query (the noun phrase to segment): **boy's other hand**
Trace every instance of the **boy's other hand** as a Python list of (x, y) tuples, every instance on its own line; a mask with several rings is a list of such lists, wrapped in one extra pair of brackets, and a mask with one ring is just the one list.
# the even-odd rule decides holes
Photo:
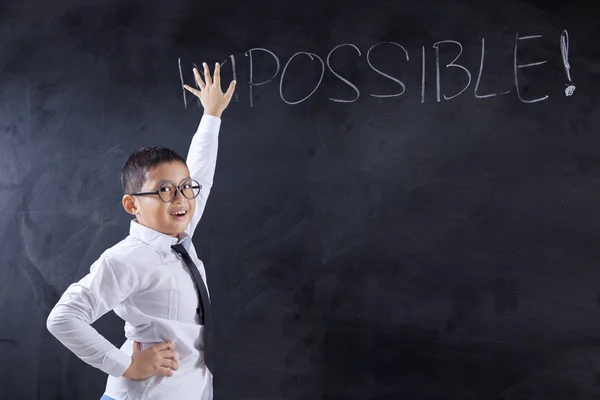
[(139, 341), (133, 343), (132, 363), (122, 376), (133, 380), (141, 380), (156, 375), (173, 376), (173, 370), (178, 370), (178, 365), (176, 353), (173, 345), (169, 342), (160, 343), (142, 351)]
[(199, 90), (184, 84), (184, 88), (197, 96), (200, 100), (204, 108), (204, 113), (207, 115), (212, 115), (220, 118), (223, 111), (226, 109), (230, 102), (235, 89), (236, 81), (231, 82), (227, 91), (223, 93), (221, 88), (220, 69), (220, 64), (216, 63), (213, 77), (212, 78), (207, 63), (203, 63), (204, 69), (205, 82), (196, 68), (193, 69), (196, 81), (200, 89)]

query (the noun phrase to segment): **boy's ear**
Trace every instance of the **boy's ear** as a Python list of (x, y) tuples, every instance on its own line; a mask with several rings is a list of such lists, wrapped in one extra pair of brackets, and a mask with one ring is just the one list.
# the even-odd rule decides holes
[(136, 215), (137, 213), (137, 208), (136, 199), (132, 196), (127, 194), (123, 196), (122, 200), (122, 204), (126, 212), (127, 212), (132, 215)]

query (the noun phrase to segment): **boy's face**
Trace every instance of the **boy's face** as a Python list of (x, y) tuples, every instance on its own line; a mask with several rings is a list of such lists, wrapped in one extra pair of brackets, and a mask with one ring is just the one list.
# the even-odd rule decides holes
[[(195, 209), (196, 199), (187, 199), (179, 190), (176, 197), (171, 203), (164, 203), (158, 195), (142, 196), (136, 196), (124, 195), (123, 200), (123, 205), (127, 212), (136, 216), (137, 221), (142, 225), (171, 236), (176, 237), (187, 228)], [(148, 192), (157, 191), (162, 183), (169, 182), (177, 186), (181, 185), (184, 181), (190, 178), (189, 170), (186, 164), (179, 162), (169, 162), (160, 164), (148, 171), (145, 182), (140, 192)], [(175, 213), (185, 211), (185, 215), (175, 215)]]

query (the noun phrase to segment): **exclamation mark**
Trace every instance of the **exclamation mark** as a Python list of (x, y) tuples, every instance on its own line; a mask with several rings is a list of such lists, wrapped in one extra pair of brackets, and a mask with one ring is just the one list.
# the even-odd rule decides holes
[[(568, 32), (565, 30), (562, 31), (560, 39), (561, 53), (567, 77), (569, 81), (571, 83), (570, 68), (569, 59), (568, 61), (569, 53), (569, 43)], [(569, 84), (565, 90), (565, 96), (571, 96), (574, 92), (576, 88), (575, 85)]]

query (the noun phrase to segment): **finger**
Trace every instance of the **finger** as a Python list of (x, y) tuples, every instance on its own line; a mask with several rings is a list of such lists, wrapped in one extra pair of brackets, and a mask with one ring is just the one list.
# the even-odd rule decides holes
[(173, 370), (169, 369), (171, 368), (160, 367), (158, 368), (157, 369), (155, 375), (173, 376)]
[(214, 83), (220, 90), (221, 86), (220, 69), (220, 65), (217, 61), (217, 63), (215, 63), (214, 77)]
[(173, 345), (169, 342), (165, 342), (157, 344), (151, 347), (154, 348), (152, 349), (159, 351), (170, 350), (174, 350)]
[(184, 88), (189, 91), (193, 94), (197, 96), (198, 97), (200, 97), (201, 93), (201, 91), (191, 87), (187, 85), (184, 85)]
[(178, 368), (178, 363), (172, 360), (163, 360), (161, 364), (161, 367), (170, 368), (168, 369), (177, 370)]
[(228, 104), (231, 99), (234, 93), (236, 85), (236, 81), (232, 81), (229, 86), (229, 87), (224, 96)]
[(166, 350), (160, 352), (160, 356), (164, 359), (170, 359), (175, 357), (176, 355), (175, 351), (173, 350)]
[(207, 63), (203, 63), (204, 67), (204, 74), (207, 86), (208, 85), (212, 85), (213, 83), (210, 73), (210, 70)]
[(200, 89), (204, 89), (206, 85), (201, 76), (197, 68), (193, 68), (195, 79)]
[(141, 346), (139, 342), (135, 341), (133, 343), (132, 349), (133, 347), (133, 353), (136, 353), (141, 352)]

